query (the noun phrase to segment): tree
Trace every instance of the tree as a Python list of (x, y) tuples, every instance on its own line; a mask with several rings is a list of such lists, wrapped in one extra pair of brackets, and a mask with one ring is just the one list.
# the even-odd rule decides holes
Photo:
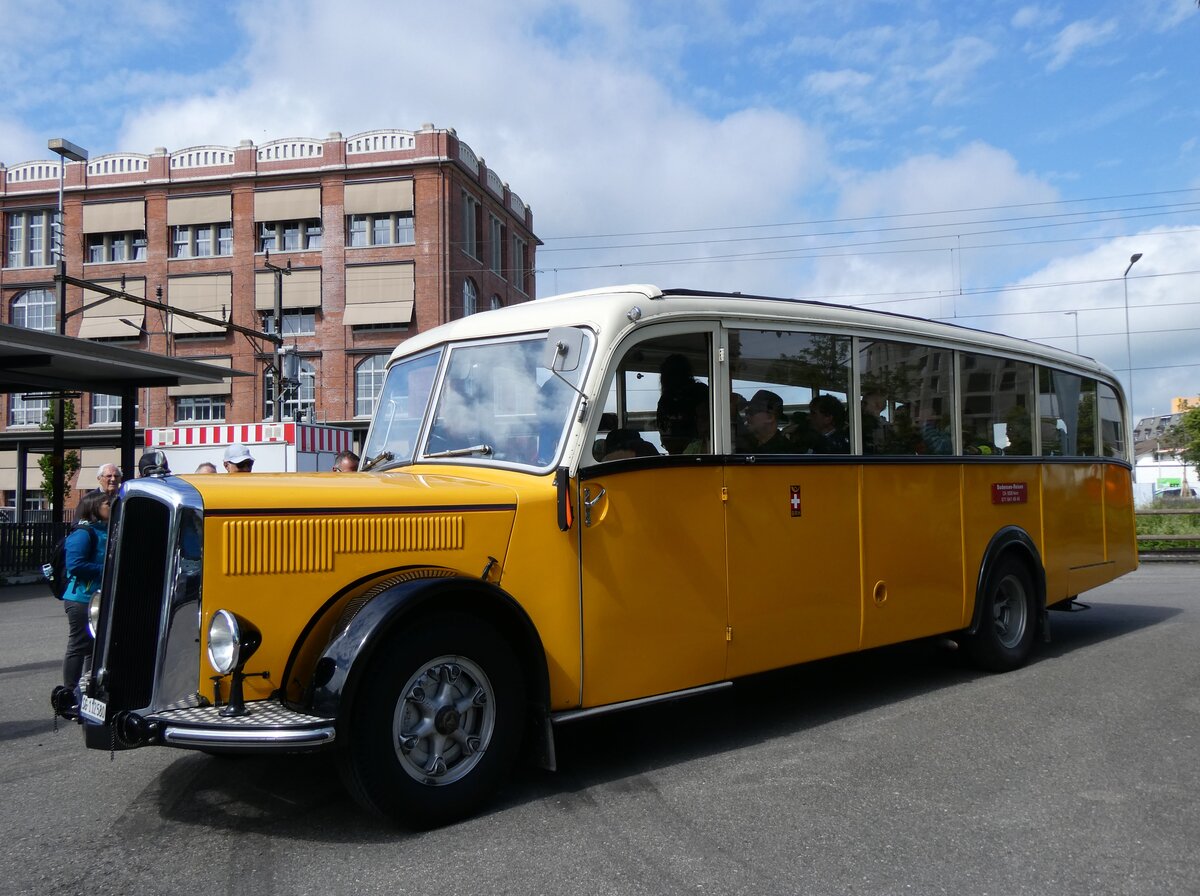
[[(53, 506), (55, 496), (53, 487), (54, 471), (54, 459), (52, 455), (44, 454), (37, 461), (42, 474), (42, 489), (49, 505)], [(80, 457), (77, 451), (65, 451), (62, 459), (64, 489), (68, 487), (72, 479), (80, 469)], [(73, 401), (63, 399), (62, 404), (64, 411), (63, 430), (74, 430), (77, 424)], [(54, 429), (54, 408), (58, 399), (52, 399), (39, 429), (48, 431)]]
[(1167, 447), (1179, 449), (1181, 458), (1186, 462), (1193, 465), (1200, 465), (1200, 406), (1189, 410), (1183, 416), (1164, 436), (1162, 443)]

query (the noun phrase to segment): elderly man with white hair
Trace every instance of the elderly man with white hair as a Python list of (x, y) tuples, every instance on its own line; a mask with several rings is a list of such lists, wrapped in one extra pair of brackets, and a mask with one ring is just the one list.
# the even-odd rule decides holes
[(115, 497), (122, 482), (122, 475), (120, 470), (114, 463), (105, 463), (100, 466), (97, 473), (98, 490), (104, 492), (110, 499)]

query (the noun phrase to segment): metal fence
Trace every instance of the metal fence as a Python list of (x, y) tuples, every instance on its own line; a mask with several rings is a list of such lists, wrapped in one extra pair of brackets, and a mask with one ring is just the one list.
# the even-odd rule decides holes
[[(1152, 557), (1156, 555), (1200, 555), (1200, 529), (1190, 531), (1176, 532), (1139, 532), (1137, 538), (1139, 554), (1143, 557)], [(1137, 510), (1136, 515), (1140, 520), (1158, 517), (1179, 517), (1200, 515), (1200, 506), (1193, 501), (1188, 501), (1189, 507), (1161, 507)], [(1180, 528), (1188, 529), (1187, 525)]]
[(66, 525), (49, 522), (4, 523), (0, 524), (0, 575), (16, 575), (40, 572), (42, 565), (50, 561), (53, 547), (66, 531)]

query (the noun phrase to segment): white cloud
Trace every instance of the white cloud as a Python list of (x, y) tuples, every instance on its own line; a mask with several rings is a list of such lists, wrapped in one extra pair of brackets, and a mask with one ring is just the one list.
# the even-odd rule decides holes
[(1061, 11), (1056, 7), (1046, 7), (1038, 5), (1029, 5), (1021, 8), (1012, 16), (1011, 23), (1014, 28), (1023, 29), (1039, 28), (1051, 25), (1058, 21), (1061, 17)]
[(1111, 19), (1102, 22), (1095, 19), (1072, 22), (1060, 31), (1047, 50), (1050, 60), (1047, 64), (1047, 71), (1057, 71), (1069, 63), (1080, 51), (1101, 45), (1109, 41), (1117, 32), (1118, 26), (1116, 20)]
[(836, 71), (816, 71), (807, 76), (804, 80), (804, 84), (807, 89), (816, 94), (834, 94), (849, 90), (857, 90), (865, 88), (873, 82), (874, 78), (869, 74), (851, 69), (843, 69)]
[[(1162, 227), (1101, 242), (1094, 249), (1060, 257), (1020, 280), (1015, 286), (1059, 284), (1063, 286), (1007, 293), (1003, 310), (1038, 313), (991, 320), (989, 327), (1010, 327), (1015, 335), (1043, 339), (1061, 348), (1074, 349), (1073, 318), (1062, 312), (1077, 310), (1081, 352), (1109, 365), (1128, 385), (1125, 319), (1125, 289), (1128, 285), (1130, 347), (1132, 351), (1135, 413), (1139, 416), (1165, 411), (1170, 397), (1200, 394), (1200, 361), (1195, 350), (1200, 331), (1200, 274), (1192, 273), (1200, 270), (1200, 242), (1194, 229)], [(1123, 275), (1133, 253), (1143, 253), (1125, 281)]]

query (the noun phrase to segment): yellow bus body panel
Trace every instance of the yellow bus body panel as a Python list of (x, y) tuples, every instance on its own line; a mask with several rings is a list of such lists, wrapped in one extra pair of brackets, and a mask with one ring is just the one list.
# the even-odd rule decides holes
[[(492, 556), (503, 564), (515, 515), (516, 494), (510, 487), (438, 473), (370, 475), (342, 474), (246, 474), (190, 477), (205, 501), (204, 588), (200, 679), (205, 696), (213, 696), (207, 657), (207, 630), (216, 609), (228, 609), (251, 621), (263, 634), (263, 642), (246, 667), (248, 673), (266, 672), (266, 677), (245, 679), (246, 699), (262, 698), (293, 684), (280, 680), (286, 663), (305, 628), (325, 608), (324, 629), (331, 627), (339, 611), (325, 606), (338, 595), (342, 604), (394, 570), (412, 567), (435, 567), (478, 578)], [(253, 508), (271, 508), (268, 515)]]
[(575, 525), (580, 526), (582, 611), (584, 664), (583, 706), (602, 705), (684, 689), (725, 678), (727, 608), (722, 468), (718, 465), (584, 473), (579, 493), (595, 502), (591, 508), (577, 507)]
[(726, 467), (730, 606), (729, 678), (855, 650), (860, 646), (862, 617), (859, 516), (859, 466), (798, 463), (794, 465), (739, 464)]

